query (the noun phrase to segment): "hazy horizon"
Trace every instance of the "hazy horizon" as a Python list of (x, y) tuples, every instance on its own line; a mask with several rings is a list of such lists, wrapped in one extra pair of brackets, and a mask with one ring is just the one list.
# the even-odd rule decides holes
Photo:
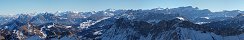
[(62, 11), (60, 12), (71, 11), (83, 12), (92, 11), (97, 11), (109, 9), (146, 9), (159, 8), (157, 7), (164, 8), (176, 8), (180, 7), (189, 6), (197, 7), (201, 9), (209, 9), (211, 11), (216, 12), (226, 10), (239, 10), (243, 11), (244, 9), (241, 7), (244, 7), (244, 5), (240, 5), (243, 4), (244, 4), (243, 0), (1, 0), (0, 3), (1, 7), (0, 8), (0, 14), (3, 15), (11, 15), (15, 14), (30, 13), (36, 13), (49, 12), (53, 12)]

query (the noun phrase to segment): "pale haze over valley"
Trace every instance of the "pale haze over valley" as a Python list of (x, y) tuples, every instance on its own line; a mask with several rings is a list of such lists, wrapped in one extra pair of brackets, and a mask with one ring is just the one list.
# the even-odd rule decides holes
[(242, 5), (244, 0), (1, 0), (0, 3), (0, 14), (3, 15), (23, 14), (30, 13), (36, 13), (51, 12), (53, 13), (59, 11), (63, 12), (68, 11), (86, 12), (89, 11), (97, 11), (109, 9), (146, 9), (159, 8), (157, 7), (164, 8), (175, 8), (179, 7), (190, 6), (197, 7), (201, 9), (208, 9), (214, 12), (216, 12), (226, 10), (244, 10), (244, 5)]

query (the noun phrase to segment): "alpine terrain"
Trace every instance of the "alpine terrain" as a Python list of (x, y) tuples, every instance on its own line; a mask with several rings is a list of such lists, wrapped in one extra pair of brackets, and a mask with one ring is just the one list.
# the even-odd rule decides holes
[(186, 6), (187, 7), (169, 8), (163, 8), (143, 9), (139, 9), (135, 10), (131, 9), (120, 9), (116, 10), (112, 9), (103, 10), (103, 11), (81, 12), (76, 12), (70, 11), (62, 12), (50, 13), (46, 12), (46, 13), (24, 14), (20, 14), (12, 16), (1, 15), (0, 18), (0, 39), (5, 40), (244, 40), (244, 11), (236, 10), (231, 11), (213, 12), (207, 9), (199, 9), (198, 7)]

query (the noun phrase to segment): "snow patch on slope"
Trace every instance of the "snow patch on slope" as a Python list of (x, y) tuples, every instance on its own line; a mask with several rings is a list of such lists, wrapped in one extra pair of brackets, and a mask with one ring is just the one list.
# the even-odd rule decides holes
[(182, 17), (175, 17), (177, 18), (184, 21), (185, 19)]
[(110, 18), (111, 17), (107, 17), (103, 18), (99, 20), (95, 21), (89, 20), (85, 22), (83, 22), (79, 25), (81, 26), (77, 28), (85, 29), (83, 28), (88, 28), (90, 26), (94, 25), (99, 22), (106, 19)]
[(210, 19), (209, 17), (199, 17), (201, 18)]

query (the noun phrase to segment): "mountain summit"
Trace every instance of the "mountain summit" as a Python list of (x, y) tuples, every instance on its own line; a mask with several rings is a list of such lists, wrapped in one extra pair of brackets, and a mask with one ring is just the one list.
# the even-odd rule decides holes
[(212, 12), (210, 10), (206, 9), (201, 10), (196, 7), (195, 8), (191, 6), (186, 6), (188, 7), (170, 8), (157, 8), (145, 10), (140, 10), (142, 9), (136, 10), (118, 10), (108, 9), (103, 11), (83, 12), (75, 12), (69, 11), (65, 12), (49, 13), (48, 12), (44, 13), (39, 13), (34, 15), (28, 14), (21, 14), (14, 16), (0, 16), (0, 35), (0, 39), (7, 40), (60, 40), (113, 40), (244, 40), (244, 11), (234, 10), (234, 11)]

